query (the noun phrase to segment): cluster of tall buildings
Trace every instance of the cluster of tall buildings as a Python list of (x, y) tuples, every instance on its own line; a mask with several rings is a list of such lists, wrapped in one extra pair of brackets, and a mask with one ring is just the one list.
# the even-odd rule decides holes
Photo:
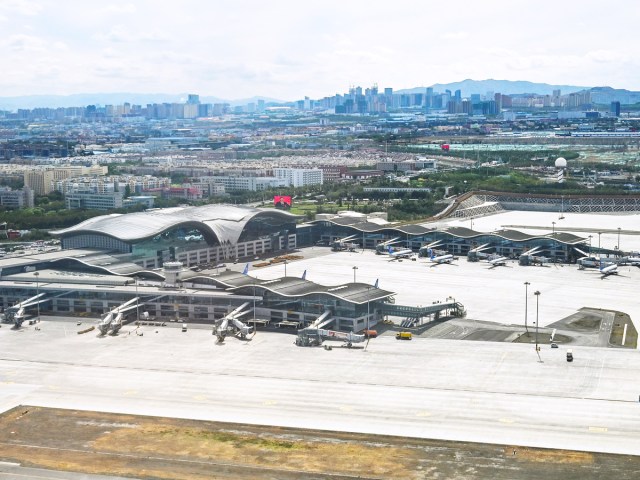
[(164, 119), (190, 119), (211, 117), (234, 113), (260, 113), (265, 111), (265, 100), (259, 100), (240, 106), (233, 107), (228, 103), (202, 103), (198, 94), (189, 94), (186, 102), (155, 103), (143, 105), (126, 102), (119, 105), (88, 105), (84, 107), (70, 107), (48, 108), (18, 109), (16, 113), (0, 111), (0, 118), (31, 121), (38, 120), (62, 121), (68, 119), (80, 119), (91, 121), (119, 118)]
[(326, 97), (316, 101), (307, 98), (296, 103), (299, 110), (333, 110), (338, 114), (362, 114), (387, 112), (392, 110), (413, 109), (444, 112), (451, 114), (497, 116), (505, 109), (516, 108), (541, 108), (545, 107), (566, 108), (589, 108), (592, 101), (589, 89), (562, 95), (560, 90), (555, 90), (552, 95), (524, 94), (509, 95), (490, 91), (485, 94), (472, 94), (464, 98), (460, 89), (453, 91), (446, 89), (440, 93), (429, 87), (422, 91), (394, 92), (392, 88), (386, 88), (382, 91), (375, 85), (369, 88), (351, 87), (347, 93)]
[[(594, 102), (600, 104), (615, 100), (616, 96), (610, 92), (599, 89), (589, 89), (562, 95), (560, 90), (555, 90), (549, 96), (532, 93), (507, 95), (500, 92), (489, 91), (484, 94), (474, 93), (464, 97), (460, 89), (452, 91), (447, 89), (441, 92), (435, 91), (433, 87), (396, 92), (390, 87), (380, 90), (376, 84), (368, 88), (353, 85), (347, 92), (315, 100), (308, 97), (294, 102), (286, 102), (279, 105), (295, 111), (334, 112), (338, 114), (375, 114), (408, 109), (457, 114), (497, 116), (505, 109), (518, 108), (546, 108), (571, 109), (590, 108)], [(198, 94), (189, 94), (185, 102), (155, 103), (144, 105), (125, 103), (118, 105), (89, 105), (85, 107), (21, 109), (14, 113), (0, 111), (0, 118), (24, 120), (51, 120), (80, 119), (90, 121), (103, 121), (117, 119), (137, 121), (147, 119), (187, 119), (206, 118), (230, 114), (262, 114), (269, 108), (262, 99), (239, 106), (232, 106), (228, 103), (202, 103)], [(630, 100), (640, 99), (640, 94), (636, 97), (631, 93), (624, 98)]]

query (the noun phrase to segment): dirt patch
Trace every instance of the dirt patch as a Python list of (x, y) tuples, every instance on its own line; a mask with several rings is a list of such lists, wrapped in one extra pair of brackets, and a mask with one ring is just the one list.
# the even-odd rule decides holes
[(602, 321), (602, 318), (598, 316), (589, 314), (584, 314), (579, 318), (568, 323), (568, 327), (576, 330), (587, 331), (593, 331), (599, 329)]
[(150, 479), (194, 480), (207, 479), (354, 479), (417, 479), (444, 478), (466, 479), (489, 478), (498, 480), (552, 478), (591, 480), (602, 478), (602, 472), (607, 472), (607, 477), (622, 480), (640, 478), (640, 457), (521, 447), (359, 434), (150, 417), (32, 407), (18, 407), (0, 416), (0, 460), (32, 467)]
[[(629, 348), (637, 349), (638, 333), (631, 320), (628, 314), (621, 312), (616, 312), (615, 315), (610, 337), (609, 343), (614, 346), (619, 346)], [(624, 339), (624, 345), (623, 342), (623, 337)]]

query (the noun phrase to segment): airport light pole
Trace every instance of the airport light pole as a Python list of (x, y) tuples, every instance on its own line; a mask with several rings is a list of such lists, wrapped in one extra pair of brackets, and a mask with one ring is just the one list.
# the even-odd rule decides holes
[(525, 329), (528, 337), (528, 327), (527, 323), (528, 317), (528, 287), (531, 283), (527, 281), (524, 282), (525, 288)]
[(554, 221), (550, 222), (552, 223), (552, 235), (555, 236), (555, 226), (556, 222)]
[(592, 235), (590, 235), (588, 236), (589, 242), (589, 255), (591, 254), (592, 240)]
[[(36, 278), (36, 283), (37, 295), (39, 295), (39, 272), (35, 271), (34, 275)], [(40, 311), (39, 304), (40, 306), (39, 298), (37, 298), (37, 322), (40, 322)]]
[(370, 331), (369, 333), (370, 327), (370, 292), (371, 286), (367, 286), (367, 311), (366, 326), (367, 342), (364, 349), (366, 350), (367, 347), (369, 342), (370, 336)]
[(598, 232), (598, 247), (599, 251), (601, 247), (601, 236), (602, 232)]
[(539, 314), (539, 301), (540, 291), (535, 291), (534, 294), (536, 297), (536, 321), (535, 342), (535, 348), (539, 358), (540, 358), (538, 342), (538, 336)]
[(287, 259), (285, 259), (284, 262), (284, 268), (285, 278), (287, 275)]
[(135, 287), (136, 303), (136, 320), (139, 324), (139, 305), (138, 286), (138, 276), (134, 276)]
[(617, 227), (618, 235), (617, 247), (619, 251), (621, 250), (620, 243), (620, 239), (621, 227)]
[(357, 265), (352, 267), (353, 271), (353, 278), (354, 276), (353, 282), (356, 283), (356, 272), (358, 269)]

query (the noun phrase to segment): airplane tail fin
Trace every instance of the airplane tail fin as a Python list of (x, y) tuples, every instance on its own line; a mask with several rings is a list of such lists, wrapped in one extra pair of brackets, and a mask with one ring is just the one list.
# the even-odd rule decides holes
[(248, 275), (249, 267), (249, 263), (247, 263), (242, 273), (244, 275)]
[(379, 283), (379, 279), (376, 279), (376, 281), (374, 285), (375, 288), (378, 288)]
[(304, 280), (306, 279), (307, 270), (306, 269), (303, 273), (301, 278)]

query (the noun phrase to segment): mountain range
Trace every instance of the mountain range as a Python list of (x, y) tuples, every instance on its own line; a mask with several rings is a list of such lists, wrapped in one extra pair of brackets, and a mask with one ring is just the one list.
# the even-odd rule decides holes
[[(554, 90), (561, 90), (562, 95), (592, 88), (584, 86), (558, 85), (553, 85), (545, 83), (537, 83), (526, 81), (520, 81), (498, 80), (493, 79), (479, 80), (466, 79), (462, 81), (444, 84), (434, 84), (430, 86), (435, 92), (439, 92), (461, 90), (462, 97), (468, 97), (472, 94), (485, 94), (488, 92), (500, 93), (508, 95), (521, 94), (528, 94), (551, 95)], [(424, 93), (426, 87), (417, 87), (404, 90), (400, 90), (396, 93)]]

